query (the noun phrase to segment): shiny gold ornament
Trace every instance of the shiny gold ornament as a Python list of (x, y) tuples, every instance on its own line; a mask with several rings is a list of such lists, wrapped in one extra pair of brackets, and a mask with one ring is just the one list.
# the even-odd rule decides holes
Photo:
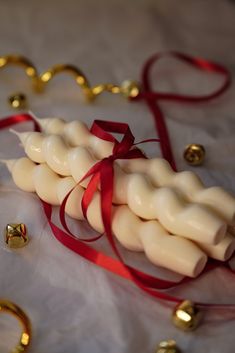
[(168, 341), (164, 341), (160, 342), (160, 343), (156, 351), (156, 353), (181, 353), (180, 349), (177, 346), (175, 341), (173, 340), (166, 340)]
[(10, 223), (12, 224), (7, 224), (5, 231), (5, 242), (9, 248), (19, 248), (23, 247), (28, 243), (29, 239), (27, 234), (27, 230), (25, 224), (21, 223), (20, 224)]
[(195, 166), (201, 165), (203, 163), (205, 156), (205, 149), (202, 145), (198, 144), (190, 144), (186, 146), (184, 153), (184, 158), (187, 162), (189, 164)]
[(138, 83), (134, 81), (128, 80), (124, 80), (121, 86), (121, 91), (124, 96), (128, 98), (133, 98), (139, 95), (140, 89)]
[(19, 343), (18, 344), (13, 350), (12, 353), (23, 353), (27, 352), (31, 341), (31, 325), (29, 320), (27, 316), (20, 307), (19, 307), (15, 304), (7, 300), (1, 299), (0, 300), (0, 313), (5, 312), (10, 314), (17, 318), (20, 322), (23, 328)]
[(8, 99), (8, 101), (12, 108), (17, 109), (25, 109), (27, 106), (27, 100), (26, 96), (22, 93), (18, 93), (11, 95)]
[(185, 300), (176, 306), (173, 312), (172, 316), (172, 320), (174, 324), (177, 328), (179, 328), (184, 331), (191, 331), (197, 328), (201, 320), (202, 316), (202, 314), (194, 303), (188, 300)]

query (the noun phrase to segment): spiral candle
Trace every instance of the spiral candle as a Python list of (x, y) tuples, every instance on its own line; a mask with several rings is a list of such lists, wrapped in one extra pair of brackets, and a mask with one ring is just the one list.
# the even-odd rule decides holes
[[(170, 187), (155, 188), (149, 181), (147, 177), (140, 173), (132, 174), (127, 174), (115, 163), (114, 194), (113, 203), (123, 204), (127, 203), (131, 210), (137, 215), (145, 219), (158, 219), (161, 224), (170, 232), (177, 235), (183, 236), (196, 241), (212, 244), (216, 244), (222, 240), (226, 232), (227, 226), (224, 220), (218, 215), (206, 206), (201, 204), (187, 203), (177, 189)], [(65, 176), (72, 175), (76, 182), (80, 181), (89, 169), (97, 162), (89, 150), (83, 147), (72, 148), (67, 146), (61, 136), (53, 135), (46, 136), (37, 132), (27, 132), (25, 133), (17, 133), (22, 143), (29, 158), (38, 163), (46, 162), (55, 172)], [(85, 182), (82, 186), (86, 186)]]
[[(211, 244), (216, 244), (221, 241), (225, 235), (227, 226), (225, 222), (216, 214), (205, 206), (186, 202), (176, 190), (170, 187), (154, 188), (145, 175), (139, 174), (126, 174), (116, 163), (115, 167), (114, 194), (114, 203), (123, 204), (127, 203), (131, 210), (137, 215), (145, 219), (157, 219), (169, 232), (195, 240)], [(45, 136), (38, 132), (27, 132), (25, 133), (17, 133), (25, 149), (26, 154), (34, 161), (38, 163), (46, 162), (55, 172), (64, 175), (72, 175), (77, 183), (96, 162), (89, 150), (83, 147), (72, 148), (67, 146), (61, 136), (53, 135)]]
[[(207, 258), (204, 252), (191, 241), (181, 237), (171, 235), (156, 221), (143, 221), (139, 218), (126, 206), (113, 206), (112, 213), (112, 229), (114, 234), (122, 245), (128, 249), (134, 251), (144, 251), (148, 259), (153, 263), (164, 267), (184, 275), (195, 277), (202, 271), (206, 263)], [(9, 160), (5, 162), (11, 174), (16, 185), (24, 191), (32, 192), (36, 192), (40, 198), (49, 203), (55, 205), (59, 205), (71, 189), (74, 188), (68, 199), (65, 211), (72, 217), (80, 220), (84, 219), (81, 207), (81, 200), (83, 195), (84, 189), (80, 186), (76, 184), (72, 177), (60, 177), (45, 164), (37, 165), (27, 158), (22, 158), (18, 160)], [(104, 232), (101, 214), (100, 201), (100, 196), (98, 191), (88, 208), (87, 218), (92, 227), (99, 232)]]
[[(152, 159), (139, 159), (121, 160), (117, 161), (124, 171), (131, 173), (143, 173), (149, 177), (153, 185), (157, 187), (166, 187), (164, 186), (176, 187), (189, 202), (198, 202), (207, 205), (217, 212), (228, 224), (235, 224), (235, 198), (222, 188), (217, 186), (208, 188), (205, 188), (199, 177), (194, 173), (190, 171), (174, 172), (169, 164), (165, 159), (158, 158)], [(57, 134), (62, 135), (70, 146), (81, 146), (88, 147), (96, 157), (101, 159), (107, 157), (112, 153), (113, 143), (101, 139), (91, 134), (86, 124), (80, 121), (65, 122), (62, 118), (54, 118), (36, 119), (44, 132), (51, 134)]]

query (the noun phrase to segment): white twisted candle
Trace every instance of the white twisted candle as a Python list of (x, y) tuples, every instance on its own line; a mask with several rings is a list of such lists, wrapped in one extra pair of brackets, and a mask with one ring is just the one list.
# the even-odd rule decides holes
[[(203, 269), (207, 261), (207, 257), (204, 252), (192, 242), (184, 238), (170, 235), (157, 221), (149, 221), (145, 222), (138, 218), (127, 206), (113, 206), (112, 215), (112, 229), (114, 234), (123, 246), (132, 251), (144, 251), (148, 259), (153, 263), (187, 276), (194, 277), (198, 276)], [(36, 192), (41, 199), (53, 205), (59, 205), (70, 190), (75, 187), (68, 200), (66, 207), (66, 213), (76, 219), (82, 220), (83, 216), (81, 208), (81, 201), (84, 190), (81, 186), (77, 186), (72, 177), (61, 178), (45, 164), (37, 165), (27, 158), (20, 158), (22, 159), (5, 161), (15, 183), (20, 189), (30, 192)], [(104, 230), (101, 215), (99, 191), (97, 192), (88, 209), (87, 217), (89, 222), (94, 229), (102, 233)]]
[(95, 158), (102, 159), (112, 154), (113, 147), (113, 143), (108, 141), (103, 140), (91, 134), (87, 126), (84, 122), (78, 120), (67, 123), (63, 119), (59, 118), (53, 118), (39, 119), (35, 117), (43, 132), (44, 131), (48, 134), (53, 134), (62, 135), (65, 140), (70, 146), (75, 147), (79, 146), (88, 147), (93, 151)]
[[(162, 187), (169, 186), (176, 187), (183, 195), (186, 199), (192, 202), (198, 202), (206, 205), (210, 207), (220, 214), (228, 224), (235, 224), (235, 198), (227, 192), (222, 187), (215, 187), (205, 188), (202, 182), (196, 174), (190, 171), (178, 172), (174, 172), (167, 161), (159, 158), (153, 159), (137, 159), (116, 161), (127, 173), (144, 173), (149, 177), (153, 185), (157, 187)], [(65, 122), (62, 118), (47, 118), (45, 119), (36, 119), (44, 132), (51, 134), (57, 134), (62, 135), (69, 145), (74, 146), (81, 146), (88, 147), (96, 157), (101, 159), (107, 157), (112, 153), (113, 143), (101, 139), (91, 134), (86, 124), (80, 121)]]
[[(127, 203), (132, 211), (137, 215), (145, 219), (158, 219), (161, 224), (169, 231), (174, 234), (205, 243), (216, 244), (221, 241), (225, 235), (227, 226), (225, 222), (215, 213), (203, 205), (195, 204), (186, 202), (177, 191), (170, 187), (154, 188), (147, 178), (142, 174), (127, 174), (115, 163), (114, 198), (114, 203), (123, 204)], [(22, 143), (29, 158), (38, 163), (46, 162), (54, 171), (62, 175), (72, 175), (75, 181), (79, 181), (93, 165), (97, 162), (89, 151), (83, 147), (72, 148), (67, 146), (61, 136), (53, 135), (46, 136), (37, 132), (27, 132), (25, 133), (17, 133)]]

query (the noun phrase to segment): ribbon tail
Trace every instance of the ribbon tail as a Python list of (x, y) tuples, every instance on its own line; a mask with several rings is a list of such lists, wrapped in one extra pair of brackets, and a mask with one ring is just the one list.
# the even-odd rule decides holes
[(103, 165), (105, 166), (104, 167), (101, 171), (100, 186), (101, 184), (101, 210), (103, 223), (106, 234), (107, 237), (116, 255), (120, 258), (120, 256), (113, 238), (112, 231), (112, 224), (111, 226), (112, 218), (112, 206), (113, 194), (114, 174), (113, 165), (108, 160), (107, 163)]
[(12, 126), (12, 125), (21, 123), (29, 121), (33, 122), (34, 126), (34, 131), (41, 131), (40, 127), (36, 120), (29, 114), (17, 114), (19, 115), (14, 115), (0, 120), (0, 129), (3, 129)]
[(92, 177), (87, 187), (84, 192), (81, 204), (84, 217), (87, 219), (87, 211), (90, 203), (98, 187), (98, 185), (100, 181), (100, 172), (96, 172)]
[(170, 139), (166, 124), (163, 113), (162, 112), (160, 108), (156, 102), (152, 100), (147, 98), (146, 102), (150, 110), (153, 114), (155, 126), (158, 133), (160, 137), (160, 145), (163, 157), (169, 162), (173, 170), (176, 171), (177, 169), (175, 160), (170, 142)]

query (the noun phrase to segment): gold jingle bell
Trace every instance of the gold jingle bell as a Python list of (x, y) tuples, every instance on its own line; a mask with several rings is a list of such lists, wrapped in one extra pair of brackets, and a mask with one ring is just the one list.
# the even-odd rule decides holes
[(138, 83), (135, 81), (130, 80), (126, 80), (122, 82), (121, 87), (121, 91), (124, 96), (128, 98), (134, 98), (138, 96), (140, 89)]
[(26, 227), (24, 223), (14, 224), (16, 223), (9, 223), (11, 224), (7, 224), (5, 231), (5, 242), (9, 248), (13, 248), (15, 249), (23, 247), (27, 244), (29, 240)]
[(205, 149), (202, 145), (198, 144), (190, 144), (186, 146), (184, 153), (184, 158), (187, 162), (189, 164), (195, 166), (201, 165), (203, 162), (205, 158)]
[(177, 346), (175, 341), (173, 340), (166, 340), (168, 341), (164, 341), (160, 342), (160, 343), (157, 349), (156, 353), (181, 353), (180, 349)]
[(191, 331), (196, 329), (200, 322), (202, 317), (202, 315), (200, 311), (194, 303), (188, 300), (185, 300), (176, 306), (173, 312), (172, 316), (172, 320), (175, 326), (180, 329), (184, 331)]
[(21, 93), (16, 93), (12, 95), (8, 98), (8, 101), (11, 107), (15, 109), (25, 109), (27, 106), (27, 99), (25, 94)]

